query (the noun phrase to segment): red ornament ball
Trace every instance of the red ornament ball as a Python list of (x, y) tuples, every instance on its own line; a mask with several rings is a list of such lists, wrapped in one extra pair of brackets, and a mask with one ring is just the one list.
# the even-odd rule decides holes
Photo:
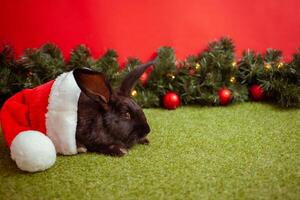
[(221, 88), (218, 93), (219, 97), (219, 101), (220, 105), (226, 105), (230, 103), (232, 99), (232, 94), (231, 90), (230, 90), (226, 88)]
[(163, 104), (165, 108), (170, 109), (176, 109), (180, 104), (180, 98), (176, 93), (172, 92), (168, 92), (164, 95), (163, 100)]
[(140, 81), (141, 85), (145, 86), (147, 84), (149, 75), (147, 74), (149, 73), (145, 72), (140, 76)]
[(252, 85), (249, 90), (250, 96), (253, 101), (259, 101), (263, 99), (264, 97), (264, 92), (263, 88), (259, 85)]

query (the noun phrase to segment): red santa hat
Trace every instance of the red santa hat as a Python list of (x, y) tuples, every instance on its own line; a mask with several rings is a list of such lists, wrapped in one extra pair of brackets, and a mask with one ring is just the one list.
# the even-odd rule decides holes
[(10, 147), (12, 160), (15, 160), (18, 167), (23, 170), (32, 172), (45, 170), (53, 165), (56, 159), (56, 153), (67, 155), (77, 154), (76, 140), (77, 112), (79, 96), (81, 92), (75, 80), (72, 72), (68, 72), (62, 74), (54, 80), (32, 89), (26, 89), (16, 94), (5, 102), (0, 113), (2, 130), (6, 143)]

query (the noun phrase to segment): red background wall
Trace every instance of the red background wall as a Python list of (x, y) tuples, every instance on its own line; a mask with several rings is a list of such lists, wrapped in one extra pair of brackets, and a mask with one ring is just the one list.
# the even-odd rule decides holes
[(127, 56), (137, 56), (144, 60), (149, 59), (159, 46), (169, 45), (175, 48), (178, 57), (182, 58), (190, 54), (196, 53), (206, 47), (207, 43), (224, 35), (233, 38), (239, 55), (243, 50), (248, 48), (263, 51), (269, 47), (283, 50), (287, 58), (300, 46), (300, 0), (294, 0), (183, 0), (72, 0), (0, 0), (0, 43), (11, 43), (19, 55), (27, 47), (38, 47), (46, 42), (54, 42), (62, 49), (65, 55), (69, 55), (70, 50), (77, 45), (83, 43), (90, 47), (95, 57), (101, 56), (108, 48), (113, 48), (119, 53), (121, 63)]

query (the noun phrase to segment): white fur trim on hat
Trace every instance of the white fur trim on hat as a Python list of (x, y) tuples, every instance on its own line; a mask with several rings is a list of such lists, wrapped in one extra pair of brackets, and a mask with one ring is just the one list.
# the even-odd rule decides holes
[(55, 81), (52, 86), (48, 102), (48, 111), (46, 114), (46, 126), (47, 134), (54, 144), (57, 152), (66, 155), (77, 154), (76, 139), (77, 116), (78, 102), (79, 97), (81, 91), (76, 82), (73, 75), (73, 71), (70, 72), (64, 73), (57, 77)]
[(16, 163), (18, 167), (22, 170), (31, 172), (42, 171), (47, 169), (51, 167), (55, 163), (56, 157), (56, 153), (55, 148), (51, 140), (47, 136), (42, 133), (38, 131), (33, 131), (23, 131), (18, 134), (14, 139), (10, 147), (11, 153), (11, 157)]

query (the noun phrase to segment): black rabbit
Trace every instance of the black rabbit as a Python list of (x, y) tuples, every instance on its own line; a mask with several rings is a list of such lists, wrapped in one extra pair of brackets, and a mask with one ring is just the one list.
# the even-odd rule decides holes
[(149, 66), (153, 65), (155, 61), (153, 61), (137, 66), (136, 68), (126, 75), (119, 88), (114, 91), (103, 74), (92, 70), (83, 68), (74, 70), (74, 77), (81, 91), (78, 103), (78, 117), (76, 133), (76, 139), (78, 151), (85, 152), (86, 150), (92, 152), (97, 152), (115, 156), (124, 156), (134, 144), (148, 144), (149, 142), (146, 136), (150, 132), (150, 128), (148, 124), (145, 116), (141, 108), (131, 97), (131, 90), (142, 74)]

